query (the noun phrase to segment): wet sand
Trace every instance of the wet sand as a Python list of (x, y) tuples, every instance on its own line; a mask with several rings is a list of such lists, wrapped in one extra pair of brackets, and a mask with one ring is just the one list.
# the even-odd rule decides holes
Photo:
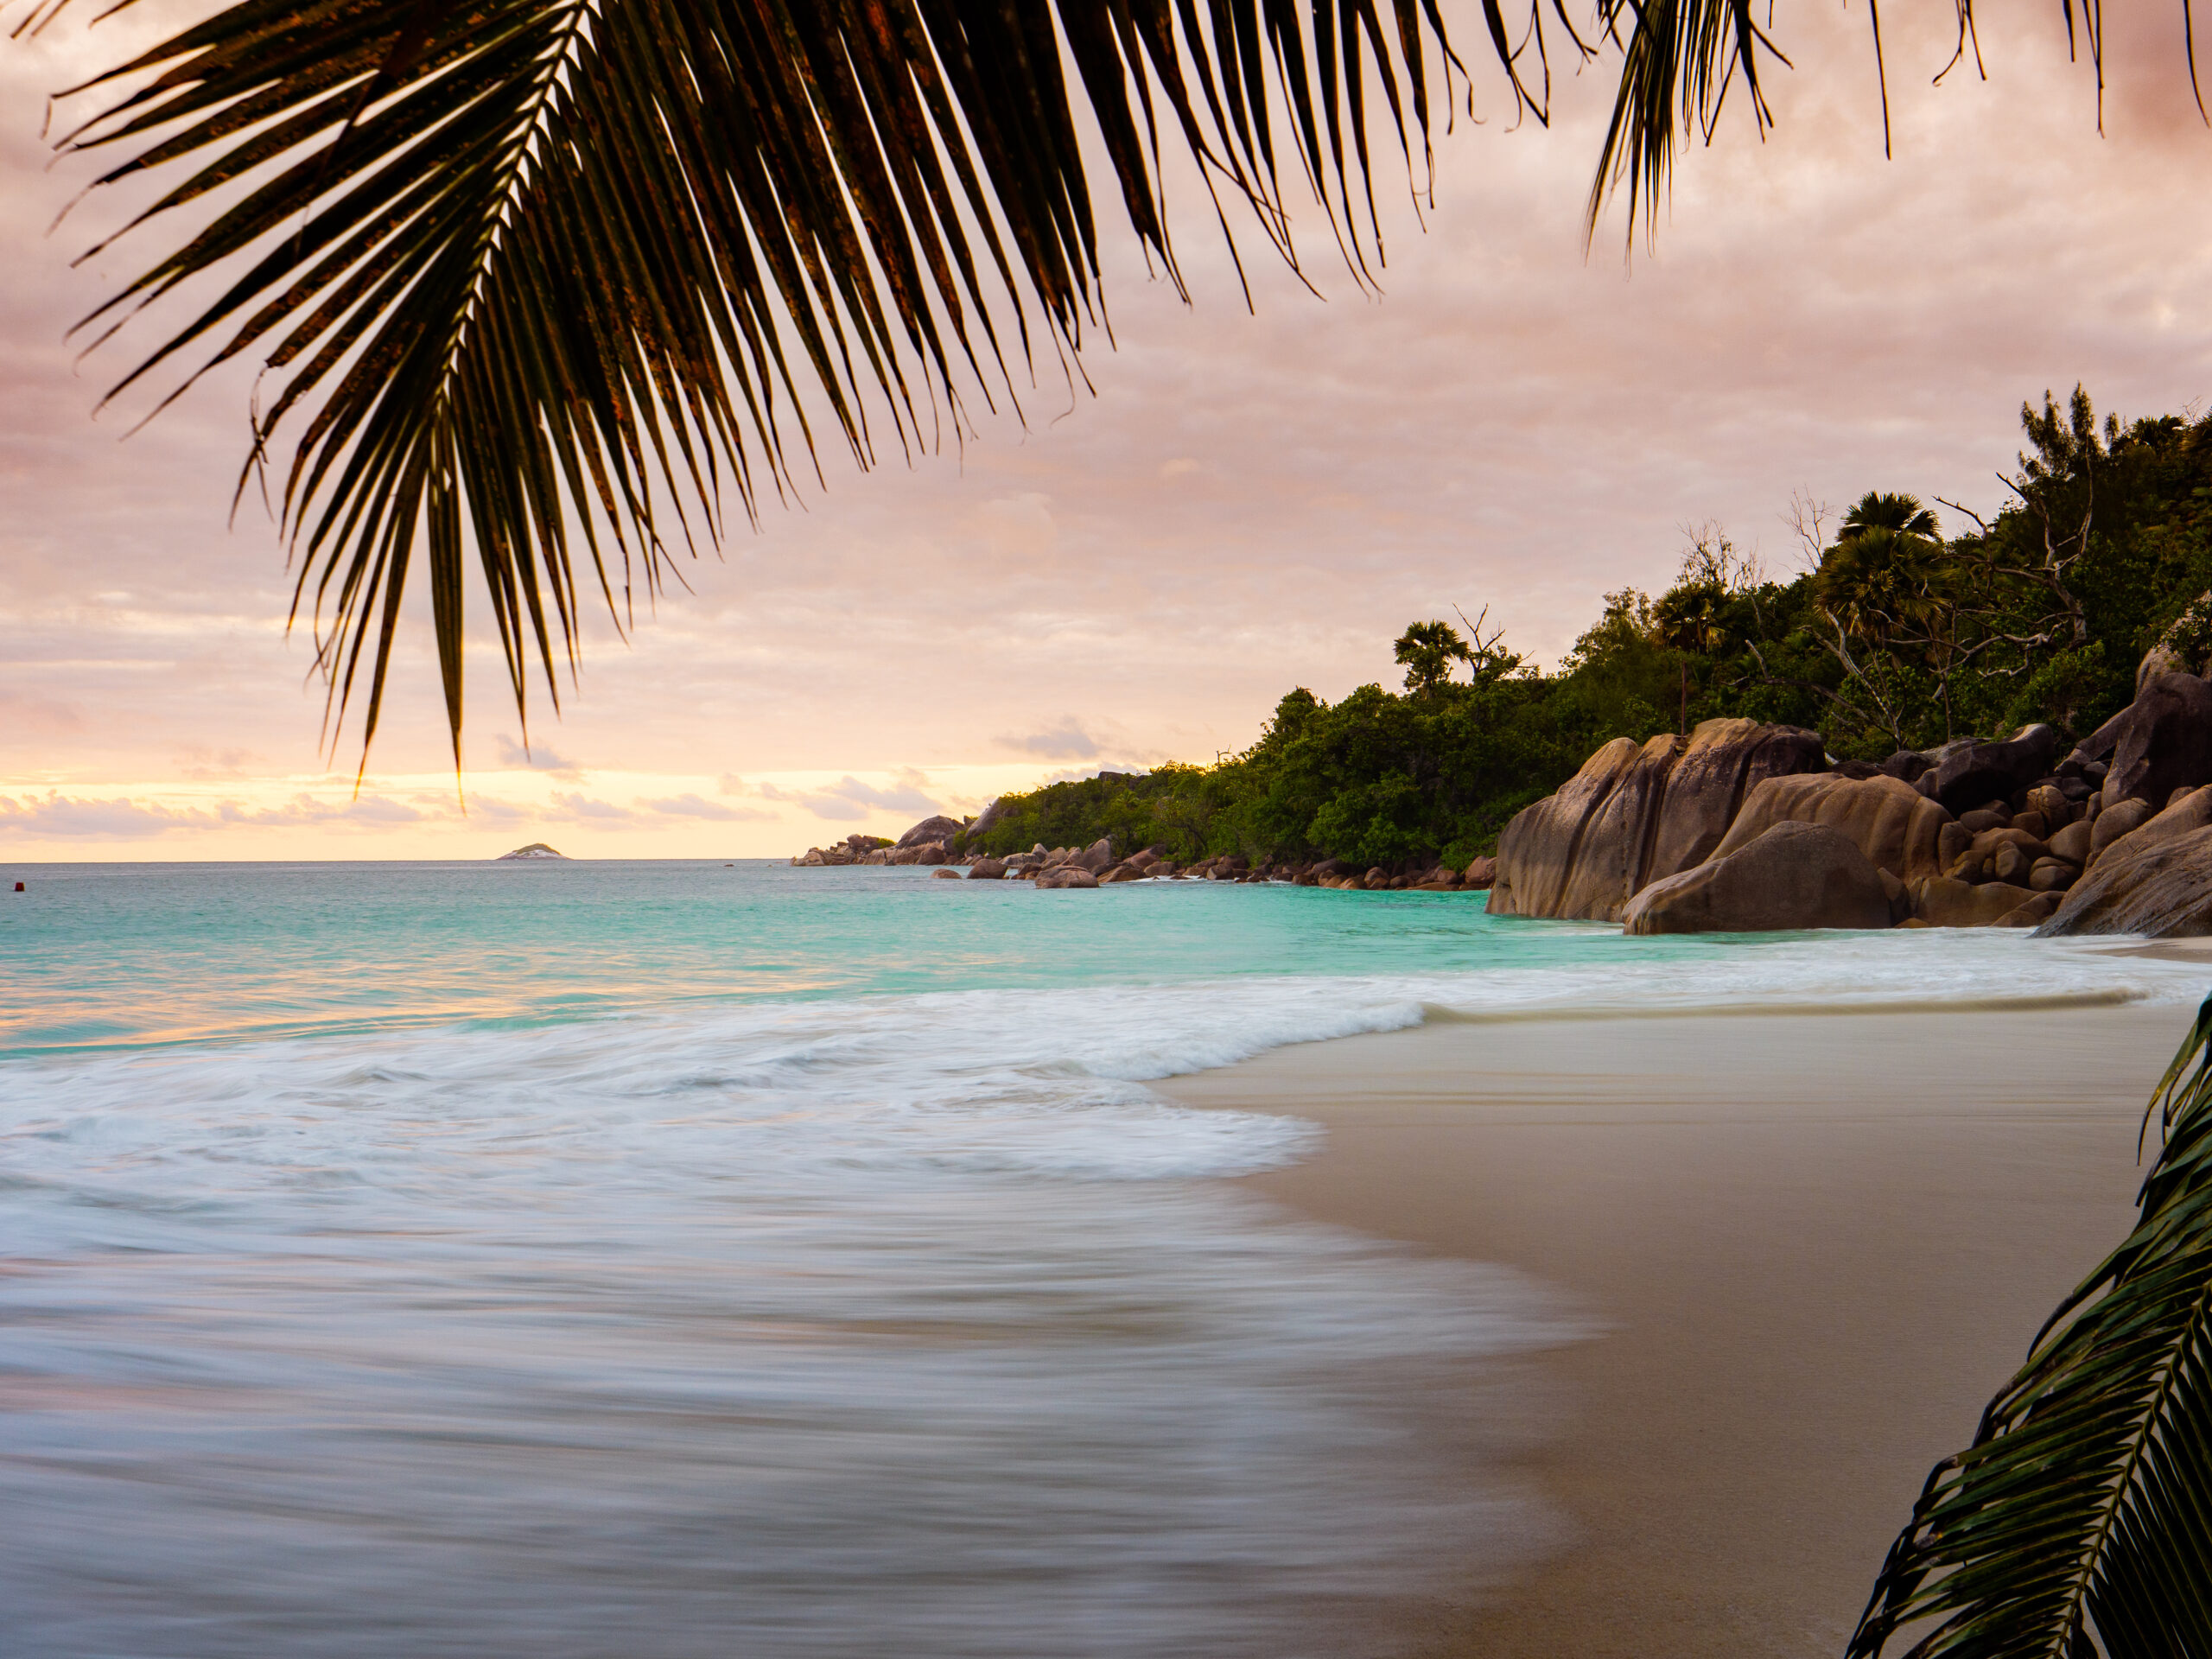
[(2042, 1319), (2133, 1224), (2139, 1117), (2194, 1009), (2138, 1004), (2001, 1011), (1435, 1021), (1414, 1031), (1304, 1046), (1160, 1087), (1186, 1104), (1294, 1112), (1326, 1125), (1328, 1147), (1306, 1164), (1248, 1183), (1307, 1214), (1437, 1252), (1515, 1266), (1587, 1310), (1605, 1333), (1530, 1362), (1550, 1428), (1515, 1456), (1516, 1471), (1567, 1517), (1571, 1541), (1508, 1582), (1408, 1612), (1390, 1646), (1440, 1659), (1838, 1654), (1931, 1463), (1968, 1442), (1982, 1404), (2018, 1365)]

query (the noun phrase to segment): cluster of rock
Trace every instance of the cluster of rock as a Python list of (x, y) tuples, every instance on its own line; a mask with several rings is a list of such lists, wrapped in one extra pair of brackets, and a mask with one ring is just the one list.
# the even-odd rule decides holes
[(813, 848), (791, 862), (804, 867), (880, 864), (936, 866), (942, 879), (1030, 880), (1041, 888), (1091, 887), (1137, 880), (1200, 880), (1252, 883), (1276, 882), (1352, 890), (1484, 891), (1490, 887), (1496, 861), (1480, 856), (1462, 870), (1416, 860), (1363, 868), (1350, 861), (1335, 858), (1308, 861), (1254, 861), (1243, 855), (1227, 854), (1179, 866), (1158, 845), (1122, 855), (1109, 836), (1084, 848), (1034, 846), (1030, 852), (1002, 858), (961, 854), (962, 842), (975, 840), (993, 817), (995, 803), (982, 816), (965, 824), (941, 816), (918, 823), (896, 842), (857, 834), (828, 848)]
[(1517, 815), (1500, 839), (1491, 913), (1618, 921), (1635, 933), (1891, 926), (2039, 926), (2046, 932), (2126, 931), (2164, 934), (2212, 931), (2212, 687), (2191, 674), (2152, 675), (2133, 703), (2062, 759), (2053, 729), (2033, 725), (2001, 741), (1961, 740), (1930, 751), (1902, 751), (1882, 762), (1830, 766), (1815, 733), (1738, 720), (1707, 721), (1688, 735), (1607, 744), (1558, 792)]
[[(1245, 883), (1284, 882), (1296, 885), (1362, 890), (1480, 891), (1487, 887), (1494, 865), (1491, 859), (1478, 859), (1464, 871), (1440, 867), (1392, 870), (1373, 866), (1363, 872), (1347, 861), (1331, 859), (1307, 862), (1253, 861), (1242, 855), (1226, 854), (1179, 866), (1163, 848), (1156, 845), (1122, 856), (1109, 836), (1082, 849), (1034, 846), (1030, 852), (1003, 858), (982, 856), (965, 860), (967, 880), (1029, 880), (1041, 889), (1092, 887), (1141, 880), (1200, 880)], [(957, 869), (946, 868), (937, 874), (951, 878)]]
[(856, 834), (827, 848), (813, 848), (790, 861), (794, 866), (809, 867), (861, 865), (943, 865), (953, 860), (954, 849), (970, 827), (969, 823), (938, 815), (916, 824), (894, 842), (884, 837)]
[(1501, 836), (1497, 854), (1457, 870), (1414, 861), (1363, 869), (1342, 859), (1286, 863), (1224, 855), (1179, 868), (1158, 845), (1123, 855), (1109, 837), (1085, 848), (1045, 848), (1002, 859), (963, 854), (997, 819), (996, 802), (973, 821), (933, 816), (893, 842), (861, 835), (792, 860), (798, 865), (930, 864), (945, 879), (1029, 880), (1040, 888), (1090, 887), (1141, 880), (1275, 881), (1343, 889), (1488, 892), (1491, 914), (1615, 921), (1637, 933), (1846, 927), (2007, 925), (2063, 933), (2212, 934), (2212, 684), (2187, 672), (2148, 673), (2133, 702), (2063, 758), (2052, 728), (2032, 725), (2000, 741), (1967, 739), (1872, 762), (1830, 763), (1817, 733), (1743, 720), (1709, 720), (1691, 734), (1606, 744), (1558, 792), (1518, 813)]

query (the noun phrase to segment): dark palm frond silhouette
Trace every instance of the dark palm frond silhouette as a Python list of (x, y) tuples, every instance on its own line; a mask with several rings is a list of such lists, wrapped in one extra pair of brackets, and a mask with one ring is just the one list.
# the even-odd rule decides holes
[[(467, 567), (479, 569), (518, 708), (537, 670), (557, 707), (559, 664), (575, 663), (582, 588), (626, 618), (633, 576), (656, 587), (672, 547), (716, 539), (726, 512), (789, 491), (825, 435), (861, 465), (963, 431), (967, 399), (1011, 400), (1033, 353), (1052, 353), (1074, 377), (1083, 328), (1096, 318), (1100, 238), (1084, 122), (1135, 237), (1179, 287), (1162, 180), (1169, 149), (1195, 159), (1221, 230), (1243, 222), (1296, 269), (1290, 202), (1306, 195), (1358, 281), (1380, 269), (1374, 176), (1403, 164), (1419, 184), (1433, 122), (1466, 82), (1435, 0), (240, 0), (71, 94), (109, 102), (63, 136), (65, 149), (113, 161), (99, 184), (152, 176), (168, 187), (124, 234), (189, 223), (182, 238), (86, 321), (96, 332), (166, 298), (190, 317), (115, 388), (164, 370), (182, 382), (240, 356), (264, 364), (245, 483), (289, 440), (273, 495), (340, 721), (361, 688), (363, 758), (374, 734), (410, 575), (429, 588), (445, 704), (459, 760)], [(1480, 0), (1481, 22), (1516, 111), (1549, 119), (1554, 27), (1571, 59), (1618, 47), (1621, 77), (1590, 200), (1591, 223), (1612, 190), (1652, 212), (1681, 135), (1710, 134), (1735, 83), (1761, 130), (1770, 119), (1760, 73), (1782, 59), (1758, 0), (1599, 0), (1586, 39), (1556, 1), (1515, 16)], [(17, 32), (49, 24), (73, 0), (32, 0)], [(2091, 59), (2101, 63), (2101, 0), (2086, 0)]]
[(2139, 1224), (2125, 1241), (2061, 1306), (2036, 1342), (2027, 1363), (1987, 1407), (1972, 1447), (1938, 1464), (1885, 1564), (1848, 1659), (1876, 1659), (1904, 1626), (1916, 1627), (1916, 1659), (2014, 1659), (2014, 1656), (2163, 1659), (2212, 1654), (2212, 1001), (2207, 1001), (2151, 1103), (2164, 1141), (2141, 1190)]

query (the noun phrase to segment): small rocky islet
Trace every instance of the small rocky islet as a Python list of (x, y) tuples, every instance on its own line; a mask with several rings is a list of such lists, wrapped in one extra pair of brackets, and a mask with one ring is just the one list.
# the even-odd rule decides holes
[(2130, 933), (2158, 938), (2212, 935), (2212, 684), (2192, 673), (2147, 672), (2133, 702), (2063, 757), (2054, 728), (2033, 724), (2003, 740), (1961, 739), (1927, 751), (1900, 751), (1881, 762), (1830, 763), (1818, 733), (1743, 719), (1711, 719), (1688, 733), (1605, 744), (1560, 790), (1517, 813), (1501, 835), (1497, 853), (1462, 868), (1362, 869), (1343, 859), (1259, 862), (1233, 853), (1179, 866), (1158, 846), (1123, 855), (1110, 840), (999, 857), (963, 853), (993, 826), (997, 803), (971, 822), (931, 817), (893, 841), (861, 835), (791, 860), (795, 865), (926, 865), (947, 879), (1031, 880), (1040, 888), (1091, 887), (1147, 879), (1278, 881), (1341, 889), (1486, 893), (1490, 914), (1617, 922), (1636, 934), (1990, 925), (2037, 929), (2044, 935)]

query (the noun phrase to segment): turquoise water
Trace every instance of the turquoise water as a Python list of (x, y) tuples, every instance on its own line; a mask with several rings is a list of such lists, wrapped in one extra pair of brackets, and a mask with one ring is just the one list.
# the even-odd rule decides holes
[(0, 875), (0, 1651), (41, 1659), (804, 1656), (1343, 1656), (1372, 1654), (1375, 1603), (1470, 1593), (1557, 1541), (1562, 1522), (1511, 1476), (1439, 1437), (1482, 1426), (1485, 1379), (1512, 1358), (1584, 1337), (1580, 1315), (1549, 1287), (1484, 1264), (1428, 1260), (1282, 1214), (1224, 1179), (1313, 1155), (1319, 1131), (1288, 1116), (1179, 1109), (1147, 1084), (1283, 1046), (1438, 1019), (1551, 1018), (1571, 1066), (1577, 1011), (1894, 1006), (2202, 995), (2200, 968), (1995, 931), (1632, 941), (1607, 927), (1491, 920), (1470, 898), (1165, 882), (1051, 893), (900, 869), (577, 862), (560, 865), (18, 866)]
[(1039, 894), (1024, 883), (942, 882), (915, 868), (798, 869), (776, 862), (31, 865), (5, 871), (28, 888), (0, 906), (0, 963), (13, 991), (0, 1015), (0, 1054), (88, 1046), (312, 1033), (461, 1020), (540, 1021), (740, 999), (1187, 982), (1257, 975), (1427, 973), (1560, 963), (1593, 948), (1611, 957), (1654, 956), (1648, 942), (1619, 940), (1616, 930), (1538, 928), (1487, 918), (1478, 898), (1421, 893), (1349, 895), (1304, 888), (1190, 882), (1133, 884), (1102, 892)]

